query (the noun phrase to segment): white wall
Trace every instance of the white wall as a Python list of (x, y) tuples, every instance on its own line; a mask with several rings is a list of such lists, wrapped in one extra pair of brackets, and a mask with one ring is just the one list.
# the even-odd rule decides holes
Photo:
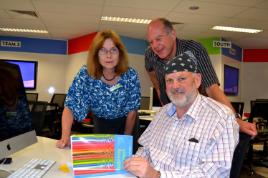
[(268, 99), (268, 63), (266, 62), (247, 62), (242, 64), (242, 66), (243, 70), (241, 79), (242, 83), (242, 98), (241, 100), (245, 102), (245, 106), (244, 111), (246, 112), (250, 112), (250, 100), (259, 99)]
[(144, 55), (129, 54), (129, 65), (135, 69), (138, 73), (140, 81), (141, 89), (141, 95), (144, 96), (150, 96), (150, 87), (152, 87), (153, 86), (147, 73), (145, 69), (145, 66)]
[(47, 91), (49, 86), (53, 86), (56, 88), (56, 92), (60, 93), (64, 93), (65, 91), (65, 82), (66, 68), (68, 61), (68, 59), (66, 55), (65, 55), (42, 54), (36, 53), (11, 52), (0, 51), (0, 58), (3, 59), (23, 60), (38, 61), (37, 85), (37, 86), (36, 90), (30, 90), (26, 92), (35, 92), (39, 93), (38, 100), (45, 101), (50, 101), (51, 97), (51, 95), (49, 95)]
[(68, 59), (67, 68), (65, 82), (66, 80), (65, 87), (66, 94), (75, 76), (78, 72), (81, 67), (85, 64), (86, 64), (88, 53), (89, 52), (82, 52), (74, 54), (68, 56)]
[(217, 54), (218, 55), (209, 55), (210, 59), (215, 71), (221, 85), (220, 86), (222, 89), (223, 85), (223, 79), (222, 68), (222, 64), (221, 55)]

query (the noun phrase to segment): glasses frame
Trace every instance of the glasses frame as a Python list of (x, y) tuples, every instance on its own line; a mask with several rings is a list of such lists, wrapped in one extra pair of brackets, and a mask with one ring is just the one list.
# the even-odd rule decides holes
[(119, 54), (119, 50), (116, 46), (114, 47), (113, 47), (109, 50), (105, 48), (103, 48), (103, 47), (99, 49), (98, 54), (101, 56), (107, 56), (109, 54), (111, 55), (115, 55)]

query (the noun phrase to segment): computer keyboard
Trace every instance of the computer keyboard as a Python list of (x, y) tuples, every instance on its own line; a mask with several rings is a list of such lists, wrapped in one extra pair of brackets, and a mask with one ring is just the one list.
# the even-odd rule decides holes
[(40, 178), (44, 176), (46, 172), (50, 169), (55, 162), (56, 161), (51, 160), (37, 159), (33, 159), (28, 162), (22, 167), (17, 170), (11, 174), (8, 178)]

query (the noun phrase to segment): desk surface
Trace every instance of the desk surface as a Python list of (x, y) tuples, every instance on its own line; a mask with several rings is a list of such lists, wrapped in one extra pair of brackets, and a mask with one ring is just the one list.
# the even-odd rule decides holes
[(144, 116), (139, 116), (139, 120), (152, 121), (154, 117), (149, 115), (142, 115)]
[(140, 110), (138, 111), (139, 115), (139, 118), (140, 120), (151, 121), (153, 120), (154, 116), (159, 110), (160, 107), (156, 107), (158, 108), (154, 110)]
[[(0, 169), (9, 170), (7, 171), (12, 171), (16, 170), (21, 167), (27, 162), (33, 158), (38, 158), (42, 159), (55, 160), (56, 162), (50, 170), (45, 174), (44, 178), (49, 178), (53, 177), (62, 178), (69, 178), (73, 177), (71, 170), (69, 173), (65, 173), (59, 170), (60, 165), (65, 164), (71, 164), (71, 155), (70, 148), (62, 149), (57, 148), (55, 147), (56, 143), (57, 140), (47, 138), (43, 137), (38, 137), (38, 143), (36, 143), (12, 155), (11, 155), (13, 162), (9, 165), (0, 165)], [(98, 178), (132, 178), (136, 176), (134, 176), (129, 174), (125, 175), (126, 174), (122, 175), (116, 174), (117, 175), (102, 176), (98, 176)]]

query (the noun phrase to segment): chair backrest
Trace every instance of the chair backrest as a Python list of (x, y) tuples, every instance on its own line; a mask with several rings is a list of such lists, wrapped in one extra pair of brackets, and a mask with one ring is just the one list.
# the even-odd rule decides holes
[(64, 102), (66, 97), (66, 94), (62, 93), (54, 93), (50, 102), (50, 104), (56, 104), (59, 108), (59, 110), (63, 110), (64, 106)]
[(44, 126), (46, 111), (46, 110), (48, 103), (44, 101), (38, 101), (33, 104), (33, 107), (31, 111), (32, 119), (33, 126), (35, 130), (37, 135), (42, 135), (42, 130)]
[(38, 93), (26, 93), (27, 101), (30, 102), (36, 102), (38, 99)]
[(150, 97), (142, 96), (141, 99), (141, 104), (140, 109), (143, 110), (149, 110), (150, 106)]
[(239, 134), (239, 142), (234, 152), (231, 169), (230, 174), (230, 178), (239, 178), (240, 176), (240, 172), (243, 165), (244, 159), (249, 148), (249, 143), (251, 139), (251, 136), (241, 132)]
[(232, 105), (236, 112), (240, 114), (242, 116), (243, 116), (244, 102), (231, 102)]

